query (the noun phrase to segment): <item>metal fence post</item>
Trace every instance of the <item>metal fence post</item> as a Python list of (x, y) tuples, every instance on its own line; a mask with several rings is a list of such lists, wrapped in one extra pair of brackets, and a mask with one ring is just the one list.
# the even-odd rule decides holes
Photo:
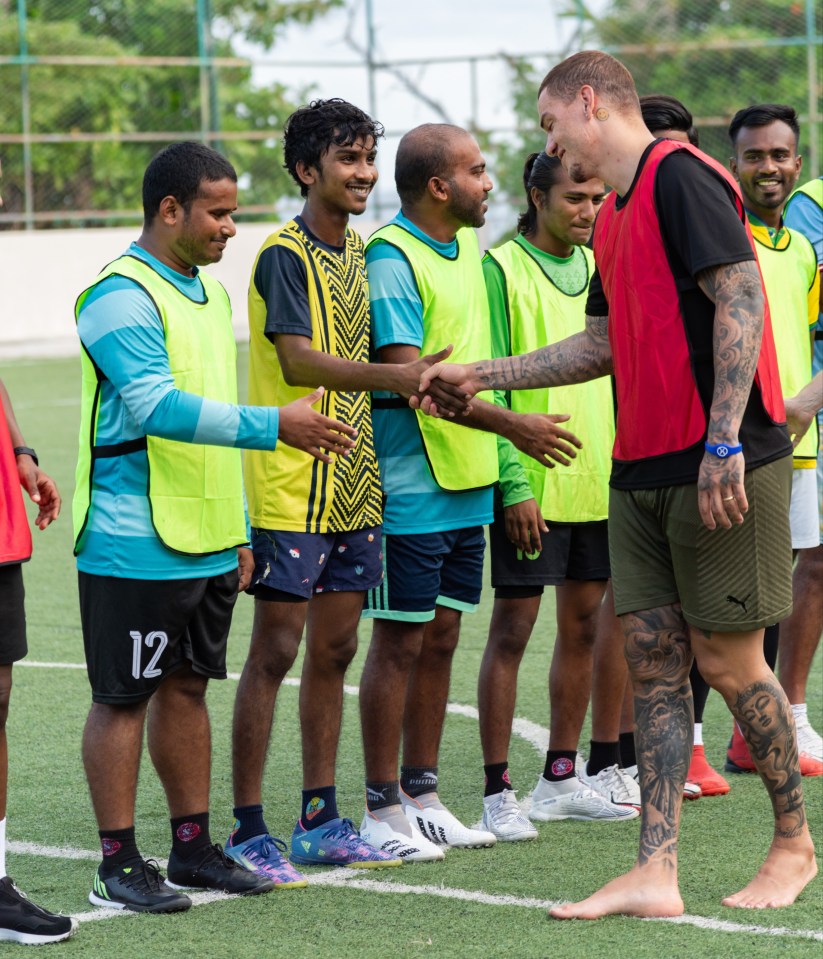
[(30, 99), (26, 0), (17, 0), (19, 43), (19, 50), (21, 61), (21, 114), (23, 141), (24, 197), (25, 228), (31, 231), (34, 227), (34, 190), (32, 160), (31, 127), (31, 108)]

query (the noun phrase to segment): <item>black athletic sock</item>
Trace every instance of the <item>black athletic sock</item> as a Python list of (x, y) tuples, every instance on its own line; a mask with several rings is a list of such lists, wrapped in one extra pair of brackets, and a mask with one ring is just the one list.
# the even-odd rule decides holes
[(619, 755), (620, 757), (619, 764), (623, 769), (637, 765), (635, 739), (633, 732), (619, 733)]
[(765, 628), (764, 635), (764, 655), (766, 662), (770, 669), (774, 672), (776, 668), (778, 652), (778, 645), (780, 624), (776, 623)]
[(590, 755), (586, 769), (587, 775), (594, 776), (602, 770), (614, 765), (620, 765), (621, 761), (620, 742), (601, 742), (590, 740)]
[(100, 871), (104, 877), (108, 877), (121, 868), (142, 860), (135, 839), (135, 826), (117, 830), (103, 830), (99, 831), (102, 853), (102, 860)]
[(547, 750), (543, 774), (543, 778), (551, 782), (557, 782), (572, 778), (575, 774), (576, 750)]
[(400, 786), (404, 793), (411, 798), (416, 798), (424, 794), (438, 791), (438, 767), (413, 767), (401, 766)]
[(267, 834), (268, 830), (263, 817), (263, 808), (261, 804), (239, 807), (234, 807), (233, 812), (235, 820), (231, 836), (231, 845), (237, 845), (254, 837)]
[(702, 723), (705, 706), (710, 689), (710, 687), (703, 677), (698, 668), (696, 661), (694, 661), (691, 668), (690, 675), (690, 681), (692, 692), (694, 708), (694, 723)]
[(399, 804), (399, 780), (384, 782), (366, 780), (366, 801), (367, 809), (373, 812), (386, 807)]
[(509, 789), (513, 788), (509, 774), (508, 765), (508, 761), (500, 763), (484, 765), (485, 780), (484, 791), (484, 797), (497, 794)]
[(336, 787), (332, 785), (302, 791), (302, 804), (301, 821), (303, 828), (308, 830), (322, 826), (339, 817), (336, 799)]
[(172, 853), (185, 860), (190, 859), (212, 844), (209, 829), (209, 814), (208, 811), (171, 819), (172, 841)]

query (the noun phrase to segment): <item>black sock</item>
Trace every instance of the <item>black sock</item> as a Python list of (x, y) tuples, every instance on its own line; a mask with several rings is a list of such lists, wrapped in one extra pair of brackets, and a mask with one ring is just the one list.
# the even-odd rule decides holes
[(399, 780), (384, 782), (366, 780), (366, 800), (367, 810), (374, 811), (390, 806), (399, 804)]
[(588, 775), (592, 776), (604, 769), (614, 765), (620, 765), (621, 761), (620, 745), (618, 741), (612, 742), (600, 742), (591, 740), (590, 745), (591, 749), (586, 771)]
[(302, 790), (302, 804), (301, 821), (303, 828), (308, 830), (322, 826), (339, 817), (336, 800), (336, 786), (331, 786)]
[(405, 794), (412, 798), (416, 798), (424, 794), (437, 791), (438, 785), (438, 766), (420, 767), (401, 766), (400, 786)]
[(692, 664), (690, 672), (690, 683), (692, 691), (693, 700), (694, 718), (694, 723), (702, 723), (705, 705), (709, 694), (710, 688), (703, 677), (698, 668), (696, 660)]
[(764, 633), (764, 654), (768, 667), (774, 672), (777, 662), (779, 638), (780, 624), (776, 623), (765, 628)]
[(575, 775), (575, 763), (577, 754), (576, 750), (550, 750), (546, 754), (546, 759), (543, 774), (543, 778), (552, 783), (569, 779)]
[(509, 774), (508, 767), (508, 760), (504, 762), (494, 764), (484, 765), (485, 780), (484, 793), (484, 797), (500, 793), (505, 790), (513, 788)]
[(619, 753), (620, 757), (619, 764), (623, 769), (637, 765), (634, 732), (628, 732), (619, 734)]
[(231, 835), (231, 845), (237, 845), (254, 837), (267, 834), (268, 830), (263, 817), (263, 808), (261, 804), (239, 807), (234, 807), (233, 812), (235, 819)]
[(135, 836), (135, 826), (118, 830), (103, 830), (99, 831), (102, 853), (101, 873), (105, 876), (109, 876), (124, 866), (140, 861), (142, 858), (136, 845)]
[(172, 839), (172, 853), (185, 860), (190, 859), (211, 844), (209, 825), (209, 812), (202, 812), (195, 814), (171, 819)]

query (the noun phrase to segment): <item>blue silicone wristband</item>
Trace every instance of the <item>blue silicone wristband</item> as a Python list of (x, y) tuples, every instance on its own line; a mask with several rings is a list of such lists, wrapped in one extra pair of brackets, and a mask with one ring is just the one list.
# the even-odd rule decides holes
[(719, 458), (724, 459), (728, 457), (742, 452), (742, 445), (732, 446), (723, 443), (717, 444), (713, 444), (706, 442), (703, 446), (707, 452)]

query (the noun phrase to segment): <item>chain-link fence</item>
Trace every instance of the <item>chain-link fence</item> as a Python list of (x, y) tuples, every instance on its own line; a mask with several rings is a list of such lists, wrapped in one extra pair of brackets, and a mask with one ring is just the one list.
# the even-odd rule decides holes
[[(349, 46), (355, 55), (335, 64), (321, 55), (310, 64), (275, 58), (277, 37), (288, 23), (306, 23), (345, 5), (339, 0), (263, 4), (255, 0), (0, 0), (0, 157), (3, 165), (1, 229), (104, 224), (139, 221), (141, 172), (159, 146), (176, 139), (198, 138), (223, 150), (239, 170), (244, 216), (271, 215), (279, 198), (295, 193), (281, 165), (277, 142), (284, 119), (307, 94), (306, 67), (314, 77), (335, 69), (359, 74), (363, 92), (360, 104), (374, 110), (377, 93), (388, 83), (431, 111), (427, 119), (449, 119), (473, 128), (487, 150), (494, 174), (512, 206), (520, 203), (519, 173), (525, 152), (542, 146), (533, 108), (536, 83), (553, 63), (577, 49), (601, 47), (620, 57), (634, 73), (640, 93), (667, 93), (679, 97), (693, 111), (704, 149), (724, 161), (729, 151), (725, 132), (730, 116), (741, 106), (757, 102), (788, 102), (800, 113), (807, 175), (820, 173), (822, 20), (819, 2), (803, 0), (555, 0), (554, 14), (565, 17), (566, 35), (553, 52), (408, 60), (402, 63), (380, 60), (370, 15), (374, 0), (367, 0), (363, 43)], [(503, 86), (510, 109), (488, 112), (484, 90)], [(447, 86), (461, 86), (463, 100), (449, 109), (442, 107)], [(393, 118), (377, 113), (388, 129), (390, 142), (403, 132)], [(412, 11), (390, 2), (393, 18), (410, 17)], [(499, 16), (517, 16), (517, 3), (501, 6)], [(533, 30), (523, 22), (524, 48)]]

